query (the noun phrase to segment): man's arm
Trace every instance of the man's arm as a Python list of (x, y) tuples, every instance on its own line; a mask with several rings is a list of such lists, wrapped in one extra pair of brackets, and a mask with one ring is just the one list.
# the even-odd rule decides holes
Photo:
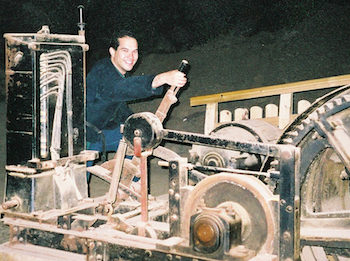
[(155, 76), (155, 77), (152, 82), (152, 87), (155, 88), (159, 87), (165, 84), (167, 84), (171, 86), (183, 87), (186, 84), (187, 80), (185, 73), (181, 72), (177, 70), (173, 70), (167, 72), (161, 73)]

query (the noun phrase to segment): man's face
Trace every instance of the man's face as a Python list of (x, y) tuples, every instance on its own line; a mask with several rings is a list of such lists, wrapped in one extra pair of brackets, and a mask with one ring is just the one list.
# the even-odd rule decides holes
[(136, 39), (131, 37), (125, 36), (126, 37), (119, 38), (119, 45), (117, 49), (111, 48), (109, 50), (111, 56), (111, 60), (114, 65), (116, 66), (120, 73), (124, 74), (129, 71), (132, 70), (138, 59), (138, 44)]

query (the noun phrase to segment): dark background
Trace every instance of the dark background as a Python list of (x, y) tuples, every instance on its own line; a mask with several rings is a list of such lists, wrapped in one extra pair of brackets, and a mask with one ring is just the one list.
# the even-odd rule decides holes
[[(340, 5), (350, 5), (347, 0), (248, 0), (222, 0), (218, 1), (206, 0), (174, 0), (170, 1), (158, 0), (85, 0), (81, 1), (73, 0), (50, 1), (46, 0), (22, 0), (16, 1), (2, 0), (0, 11), (0, 33), (26, 32), (30, 33), (37, 32), (44, 24), (49, 25), (52, 33), (76, 34), (79, 16), (77, 6), (84, 5), (84, 20), (87, 24), (86, 31), (87, 42), (91, 46), (88, 55), (88, 68), (97, 59), (105, 55), (105, 48), (113, 31), (123, 28), (128, 28), (135, 32), (139, 41), (142, 54), (153, 53), (170, 53), (187, 50), (195, 45), (202, 44), (222, 34), (234, 31), (238, 34), (248, 37), (263, 31), (273, 32), (285, 28), (291, 28), (306, 18), (311, 16), (326, 3), (332, 3)], [(4, 46), (2, 37), (0, 45), (2, 51)], [(1, 55), (1, 62), (3, 62), (3, 55)]]

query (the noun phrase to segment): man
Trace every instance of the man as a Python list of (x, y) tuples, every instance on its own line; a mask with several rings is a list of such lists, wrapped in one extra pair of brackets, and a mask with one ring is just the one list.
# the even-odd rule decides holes
[(120, 126), (132, 113), (127, 104), (127, 102), (138, 99), (145, 98), (161, 94), (163, 90), (163, 85), (167, 84), (182, 87), (186, 84), (187, 80), (185, 74), (176, 70), (166, 72), (155, 75), (136, 76), (128, 77), (128, 73), (132, 70), (138, 59), (138, 42), (132, 33), (128, 31), (121, 31), (113, 37), (109, 49), (110, 57), (99, 61), (92, 69), (87, 76), (87, 147), (89, 150), (106, 151), (116, 151), (120, 140), (122, 136), (120, 132)]

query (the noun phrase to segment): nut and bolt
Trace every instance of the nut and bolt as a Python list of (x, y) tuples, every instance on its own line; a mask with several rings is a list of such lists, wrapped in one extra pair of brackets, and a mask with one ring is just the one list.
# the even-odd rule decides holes
[(289, 205), (286, 207), (286, 211), (289, 213), (291, 213), (293, 211), (293, 207)]
[(171, 217), (172, 222), (173, 221), (177, 221), (178, 220), (178, 216), (175, 214), (174, 213)]
[(142, 132), (140, 131), (142, 130), (136, 129), (134, 130), (134, 134), (136, 137), (140, 137)]

